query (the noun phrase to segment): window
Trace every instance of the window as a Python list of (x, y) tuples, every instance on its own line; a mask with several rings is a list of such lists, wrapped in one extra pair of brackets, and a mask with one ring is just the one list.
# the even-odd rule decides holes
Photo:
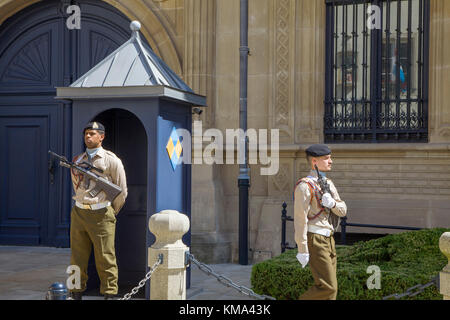
[[(428, 59), (429, 1), (425, 0), (327, 0), (326, 55), (326, 85), (324, 131), (326, 142), (428, 142)], [(368, 26), (367, 20), (376, 22)], [(378, 14), (374, 7), (379, 9)]]

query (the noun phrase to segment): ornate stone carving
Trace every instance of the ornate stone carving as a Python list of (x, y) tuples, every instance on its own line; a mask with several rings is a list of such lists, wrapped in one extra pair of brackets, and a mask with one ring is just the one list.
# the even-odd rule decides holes
[(276, 7), (275, 26), (275, 44), (274, 48), (275, 52), (275, 82), (274, 111), (274, 126), (282, 131), (285, 135), (289, 136), (291, 135), (289, 126), (290, 122), (289, 120), (291, 115), (289, 99), (290, 91), (290, 45), (290, 8), (291, 0), (279, 0), (274, 2)]
[(287, 193), (289, 192), (289, 188), (291, 184), (292, 176), (289, 164), (280, 164), (279, 170), (277, 174), (271, 178), (272, 182), (275, 191), (283, 193)]
[(450, 124), (442, 124), (440, 129), (439, 131), (439, 135), (446, 138), (446, 139), (450, 138)]

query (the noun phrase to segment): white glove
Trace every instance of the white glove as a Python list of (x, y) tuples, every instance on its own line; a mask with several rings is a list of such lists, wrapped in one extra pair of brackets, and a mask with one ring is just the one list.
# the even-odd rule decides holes
[(324, 193), (322, 197), (322, 205), (325, 207), (330, 208), (330, 209), (335, 207), (336, 203), (336, 202), (333, 198), (330, 193)]
[(309, 254), (307, 253), (298, 253), (296, 256), (297, 260), (299, 261), (302, 266), (303, 269), (308, 263), (309, 261)]

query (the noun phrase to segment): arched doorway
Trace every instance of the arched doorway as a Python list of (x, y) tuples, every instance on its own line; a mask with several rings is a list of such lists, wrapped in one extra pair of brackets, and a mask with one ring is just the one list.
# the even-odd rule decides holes
[[(142, 278), (146, 271), (147, 266), (146, 247), (146, 237), (148, 225), (147, 219), (147, 137), (145, 129), (140, 120), (131, 112), (121, 109), (110, 109), (99, 114), (91, 121), (97, 121), (105, 125), (106, 133), (103, 147), (115, 153), (122, 161), (126, 172), (128, 196), (124, 206), (117, 217), (115, 246), (119, 273), (119, 293), (124, 294), (130, 291)], [(99, 282), (92, 254), (89, 270), (88, 290), (92, 289), (92, 294), (98, 294)], [(140, 295), (146, 293), (142, 291)]]
[(67, 15), (64, 10), (69, 5), (67, 1), (45, 0), (31, 5), (8, 19), (0, 27), (0, 167), (3, 173), (0, 182), (0, 244), (57, 246), (64, 247), (69, 246), (69, 220), (71, 191), (69, 172), (48, 159), (47, 149), (67, 156), (72, 154), (71, 145), (72, 108), (70, 103), (55, 101), (56, 87), (67, 86), (95, 65), (129, 38), (129, 20), (115, 8), (99, 0), (86, 0), (74, 1), (81, 8), (81, 29), (68, 29), (66, 25)]

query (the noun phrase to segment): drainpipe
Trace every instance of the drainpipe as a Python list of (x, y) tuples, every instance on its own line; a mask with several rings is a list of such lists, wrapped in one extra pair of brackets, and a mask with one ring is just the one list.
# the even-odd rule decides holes
[(244, 265), (248, 265), (248, 197), (250, 184), (250, 180), (248, 162), (248, 143), (245, 134), (247, 131), (247, 93), (248, 71), (248, 57), (249, 53), (248, 42), (248, 0), (240, 0), (240, 84), (240, 127), (245, 135), (240, 137), (241, 141), (244, 139), (243, 143), (241, 142), (240, 146), (244, 145), (244, 164), (241, 163), (239, 169), (238, 183), (239, 191), (239, 264)]

